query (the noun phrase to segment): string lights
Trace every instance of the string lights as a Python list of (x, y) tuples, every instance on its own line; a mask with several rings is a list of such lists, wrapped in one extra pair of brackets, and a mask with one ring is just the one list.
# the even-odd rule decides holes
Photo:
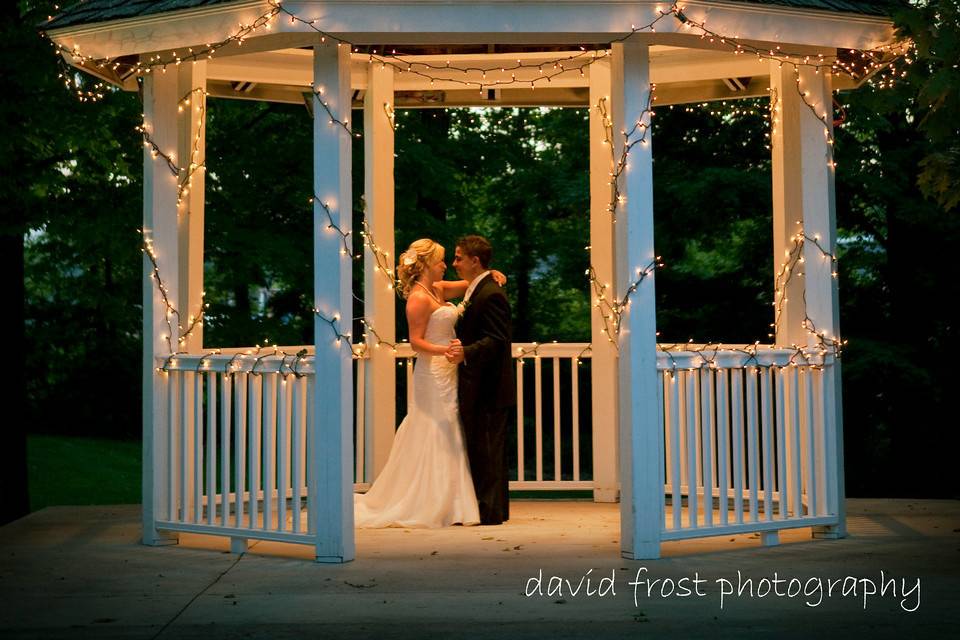
[(350, 351), (352, 357), (353, 353), (352, 336), (350, 332), (344, 333), (339, 330), (340, 315), (337, 313), (332, 314), (332, 316), (328, 316), (318, 308), (314, 308), (314, 315), (329, 326), (335, 337), (336, 346), (340, 346), (345, 341)]
[(322, 86), (316, 87), (311, 82), (311, 88), (317, 101), (329, 116), (329, 124), (338, 126), (342, 128), (352, 137), (360, 138), (362, 134), (353, 132), (349, 125), (349, 120), (341, 120), (336, 117), (324, 96), (324, 89)]
[(169, 290), (162, 280), (157, 256), (147, 230), (141, 230), (143, 238), (142, 250), (152, 264), (151, 276), (155, 281), (163, 304), (165, 308), (164, 317), (169, 331), (161, 337), (167, 342), (170, 354), (176, 354), (178, 350), (174, 346), (172, 337), (174, 332), (174, 315), (176, 319), (176, 324), (178, 339), (178, 347), (184, 343), (198, 326), (202, 326), (205, 309), (209, 307), (208, 303), (203, 302), (204, 292), (201, 292), (201, 305), (196, 315), (189, 316), (187, 326), (184, 327), (180, 313), (171, 302), (169, 296)]
[(330, 205), (316, 196), (309, 198), (309, 202), (319, 204), (321, 208), (325, 213), (328, 219), (327, 229), (334, 231), (339, 234), (343, 247), (340, 252), (341, 255), (351, 255), (351, 249), (349, 241), (350, 231), (345, 231), (338, 225), (334, 219)]
[(371, 253), (374, 259), (374, 268), (376, 272), (382, 273), (388, 281), (388, 288), (400, 295), (400, 290), (395, 271), (392, 267), (392, 263), (389, 253), (383, 249), (376, 243), (364, 212), (361, 235), (364, 244)]
[[(763, 48), (714, 31), (706, 26), (705, 21), (697, 21), (685, 14), (678, 2), (665, 9), (660, 9), (651, 21), (640, 26), (634, 25), (620, 37), (611, 39), (610, 43), (623, 43), (639, 33), (656, 33), (656, 25), (666, 19), (673, 19), (702, 39), (725, 47), (735, 55), (748, 55), (798, 67), (811, 67), (817, 74), (823, 69), (861, 79), (880, 73), (880, 85), (885, 86), (905, 73), (892, 66), (899, 58), (910, 64), (909, 52), (913, 45), (910, 41), (898, 42), (869, 51), (842, 50), (836, 55), (793, 53), (784, 50), (778, 45), (773, 48)], [(484, 88), (545, 83), (563, 73), (583, 73), (591, 64), (609, 55), (607, 45), (601, 47), (582, 45), (579, 53), (562, 56), (550, 61), (528, 62), (519, 59), (514, 63), (489, 67), (461, 67), (409, 59), (407, 55), (394, 49), (378, 52), (375, 47), (368, 55), (370, 59), (401, 73), (409, 73), (434, 82), (441, 81), (475, 87), (482, 92)], [(220, 40), (195, 49), (191, 47), (134, 61), (106, 58), (100, 59), (83, 54), (76, 45), (72, 48), (52, 42), (60, 59), (69, 59), (77, 66), (112, 74), (121, 82), (132, 75), (144, 75), (159, 69), (164, 73), (168, 66), (212, 58), (217, 51), (231, 44), (241, 47), (245, 40), (261, 31), (270, 31), (273, 23), (282, 17), (294, 25), (301, 25), (320, 35), (320, 43), (331, 41), (359, 52), (349, 41), (325, 31), (317, 25), (318, 20), (302, 18), (284, 6), (280, 0), (269, 0), (267, 10), (250, 23), (240, 23), (235, 32)], [(487, 80), (486, 73), (496, 72), (512, 74), (510, 79)], [(63, 76), (69, 86), (75, 84), (72, 73), (66, 72)], [(102, 82), (87, 99), (95, 99), (103, 87)]]
[[(734, 55), (749, 55), (793, 68), (795, 86), (802, 102), (823, 125), (828, 146), (827, 165), (832, 170), (836, 168), (832, 152), (834, 141), (828, 109), (809, 100), (810, 92), (802, 87), (800, 68), (846, 75), (856, 80), (877, 78), (875, 85), (884, 89), (907, 72), (896, 67), (897, 63), (911, 64), (912, 41), (901, 41), (869, 51), (846, 49), (835, 55), (792, 53), (777, 47), (761, 47), (719, 33), (685, 14), (679, 3), (674, 3), (647, 24), (635, 26), (611, 43), (621, 43), (642, 32), (656, 33), (656, 24), (671, 18), (699, 38), (724, 47)], [(61, 68), (60, 75), (66, 87), (84, 102), (102, 99), (105, 86), (101, 81), (86, 90), (81, 85), (78, 72), (66, 62), (104, 77), (113, 77), (120, 83), (132, 76), (142, 76), (187, 62), (212, 59), (216, 52), (232, 44), (241, 47), (246, 39), (267, 30), (281, 17), (318, 33), (322, 44), (329, 39), (340, 47), (354, 45), (321, 29), (316, 19), (304, 19), (286, 8), (280, 0), (268, 0), (269, 9), (249, 23), (240, 23), (234, 33), (218, 41), (133, 61), (87, 56), (76, 45), (72, 48), (53, 42)], [(403, 53), (371, 50), (369, 61), (430, 80), (475, 87), (482, 92), (491, 87), (546, 84), (561, 74), (578, 73), (582, 76), (593, 63), (609, 56), (608, 48), (580, 46), (580, 53), (562, 56), (550, 61), (509, 63), (492, 67), (454, 66), (411, 59)], [(178, 178), (177, 206), (189, 192), (195, 172), (205, 170), (205, 162), (198, 158), (205, 124), (207, 91), (197, 87), (180, 99), (177, 110), (182, 113), (196, 99), (199, 124), (185, 166), (178, 166), (173, 154), (164, 152), (152, 138), (146, 121), (138, 129), (153, 157), (162, 157), (173, 175)], [(625, 202), (619, 186), (631, 149), (637, 144), (648, 145), (654, 85), (647, 105), (630, 131), (624, 131), (620, 157), (616, 156), (612, 125), (605, 97), (596, 105), (605, 129), (605, 141), (611, 149), (611, 194), (608, 210), (615, 224), (618, 208)], [(601, 283), (592, 264), (587, 272), (604, 327), (603, 332), (612, 344), (619, 333), (622, 316), (633, 294), (645, 278), (663, 265), (658, 256), (645, 267), (636, 269), (636, 276), (620, 299), (608, 299), (609, 284)], [(802, 230), (797, 233), (776, 278), (774, 331), (779, 328), (787, 285), (797, 272), (806, 242), (819, 248), (822, 259), (831, 261), (831, 274), (836, 277), (836, 258)], [(172, 342), (173, 316), (177, 316), (178, 344), (182, 344), (202, 321), (204, 306), (182, 326), (180, 315), (168, 298), (152, 244), (144, 231), (143, 249), (153, 265), (152, 275), (162, 296), (169, 332), (165, 337), (172, 355), (177, 353)], [(375, 268), (389, 280), (389, 288), (396, 291), (395, 274), (388, 254), (375, 243), (364, 218), (363, 243), (374, 254)], [(819, 330), (804, 309), (803, 328), (816, 337), (819, 353), (839, 356), (843, 341)], [(315, 196), (309, 200), (320, 205), (328, 219), (327, 228), (341, 235), (342, 255), (351, 255), (349, 233), (336, 224), (329, 204)], [(331, 126), (339, 126), (352, 137), (361, 137), (349, 127), (349, 120), (339, 120), (324, 97), (324, 88), (311, 86), (317, 102), (327, 113)], [(351, 338), (338, 330), (339, 314), (328, 317), (315, 308), (314, 313), (331, 327), (338, 341)], [(779, 123), (779, 96), (772, 92), (770, 111), (771, 135), (775, 137)], [(382, 105), (392, 128), (396, 128), (393, 108), (388, 102)], [(396, 351), (396, 345), (382, 340), (370, 324), (363, 319), (365, 330)], [(292, 357), (295, 364), (303, 356), (299, 353)], [(488, 80), (490, 73), (502, 75)]]

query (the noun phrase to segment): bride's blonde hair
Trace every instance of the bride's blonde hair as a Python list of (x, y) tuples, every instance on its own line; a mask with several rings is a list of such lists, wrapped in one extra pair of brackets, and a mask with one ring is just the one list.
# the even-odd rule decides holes
[(425, 238), (414, 241), (405, 252), (399, 256), (397, 272), (398, 280), (398, 286), (401, 296), (406, 300), (417, 278), (430, 266), (443, 259), (445, 251), (442, 245), (430, 239)]

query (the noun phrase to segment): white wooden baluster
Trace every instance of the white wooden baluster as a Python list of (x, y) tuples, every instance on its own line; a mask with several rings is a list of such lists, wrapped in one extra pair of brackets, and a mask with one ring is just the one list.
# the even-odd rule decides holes
[(518, 474), (517, 481), (525, 481), (524, 454), (524, 424), (523, 363), (522, 359), (517, 359), (516, 366), (516, 383), (517, 387), (516, 391), (517, 403), (517, 438)]
[(688, 457), (687, 419), (687, 393), (686, 389), (687, 385), (687, 376), (683, 370), (674, 370), (675, 383), (678, 389), (679, 396), (679, 400), (677, 404), (677, 410), (680, 428), (678, 441), (678, 447), (680, 454), (680, 475), (683, 483), (687, 483), (683, 485), (682, 491), (687, 493), (691, 490), (688, 485)]
[[(356, 364), (355, 403), (355, 433), (354, 440), (356, 444), (355, 459), (355, 482), (364, 482), (366, 478), (365, 456), (366, 426), (366, 393), (366, 360), (363, 356), (354, 360)], [(394, 367), (391, 361), (390, 373), (394, 372)], [(389, 414), (395, 417), (395, 411)], [(376, 428), (375, 420), (372, 428)], [(371, 474), (370, 481), (374, 479)]]
[[(287, 492), (290, 485), (290, 383), (287, 375), (281, 375), (279, 386), (277, 431), (277, 460), (278, 464), (277, 475), (277, 489), (278, 503), (277, 530), (282, 531), (287, 530)], [(361, 385), (364, 378), (360, 377)]]
[(248, 488), (249, 494), (248, 498), (249, 528), (254, 529), (260, 527), (260, 515), (259, 500), (261, 488), (261, 470), (262, 458), (261, 454), (263, 381), (263, 375), (249, 374), (248, 379), (249, 386), (248, 397), (248, 410), (249, 438), (248, 446), (249, 456), (249, 465), (248, 474), (249, 484)]
[(181, 400), (180, 415), (181, 428), (180, 459), (181, 518), (182, 522), (191, 522), (193, 513), (192, 475), (194, 470), (192, 457), (193, 453), (193, 432), (194, 428), (193, 393), (193, 372), (183, 371), (180, 377), (180, 396)]
[(749, 481), (749, 504), (750, 521), (755, 522), (759, 521), (758, 514), (759, 454), (758, 447), (758, 411), (756, 394), (757, 380), (757, 372), (756, 367), (751, 366), (746, 368), (746, 402), (748, 451), (747, 462)]
[(298, 533), (302, 531), (301, 514), (302, 508), (301, 503), (303, 495), (303, 488), (305, 480), (303, 458), (301, 453), (305, 448), (305, 429), (306, 377), (301, 377), (294, 380), (292, 404), (292, 436), (293, 440), (292, 449), (293, 464), (292, 483), (293, 487), (292, 494), (292, 512), (293, 518), (292, 527), (293, 531)]
[[(825, 449), (824, 458), (826, 465), (826, 513), (839, 516), (841, 520), (841, 531), (837, 534), (842, 535), (846, 534), (844, 505), (839, 502), (844, 494), (839, 484), (844, 479), (839, 476), (839, 471), (843, 469), (842, 450), (842, 438), (838, 433), (838, 420), (837, 403), (842, 402), (838, 392), (833, 398), (834, 390), (839, 388), (835, 380), (837, 364), (825, 364), (823, 372), (823, 386), (825, 414)], [(831, 464), (836, 459), (840, 464)]]
[[(660, 427), (664, 433), (664, 454), (665, 462), (663, 471), (664, 475), (661, 480), (665, 488), (669, 474), (671, 453), (669, 443), (669, 438), (666, 419), (668, 419), (665, 398), (666, 389), (664, 380), (665, 372), (657, 370), (657, 391), (658, 413)], [(666, 504), (666, 490), (662, 500), (662, 511), (664, 515), (664, 527), (668, 527), (665, 504)]]
[(777, 487), (778, 493), (777, 510), (779, 519), (786, 519), (788, 515), (787, 503), (788, 495), (787, 487), (786, 450), (787, 450), (785, 420), (786, 415), (784, 382), (786, 376), (783, 368), (777, 367), (772, 370), (776, 396), (775, 402), (776, 406), (776, 450), (777, 472)]
[(262, 528), (266, 530), (274, 529), (273, 518), (275, 512), (276, 478), (276, 406), (278, 375), (273, 373), (267, 373), (260, 376), (263, 380), (263, 421), (262, 425), (263, 459), (262, 468), (264, 476), (263, 487), (263, 517)]
[(690, 528), (698, 528), (699, 503), (697, 493), (698, 484), (697, 473), (697, 457), (698, 449), (696, 445), (697, 438), (696, 433), (697, 424), (696, 399), (697, 392), (696, 371), (688, 370), (683, 372), (686, 388), (686, 427), (687, 457), (688, 515)]
[(693, 389), (693, 412), (690, 416), (693, 421), (693, 439), (697, 446), (697, 451), (694, 457), (697, 464), (697, 472), (695, 476), (697, 483), (691, 491), (696, 491), (698, 495), (698, 500), (703, 494), (703, 487), (707, 484), (703, 475), (703, 438), (700, 437), (700, 407), (701, 403), (700, 390), (700, 380), (702, 371), (699, 369), (694, 369), (691, 373), (690, 383)]
[(713, 526), (713, 445), (712, 447), (714, 429), (713, 372), (712, 368), (706, 367), (699, 370), (701, 395), (701, 433), (704, 518), (704, 526)]
[(671, 480), (673, 476), (673, 452), (677, 444), (673, 439), (671, 428), (672, 413), (670, 403), (671, 384), (670, 377), (670, 371), (658, 369), (658, 373), (662, 379), (664, 412), (663, 425), (664, 432), (665, 472), (664, 480), (665, 490), (664, 500), (666, 504), (667, 487), (672, 491)]
[(216, 373), (211, 370), (207, 372), (206, 378), (207, 382), (207, 401), (206, 470), (206, 507), (207, 525), (215, 525), (216, 503), (216, 461), (217, 457), (216, 422), (217, 410)]
[(817, 485), (815, 455), (815, 443), (814, 400), (813, 396), (814, 388), (810, 367), (802, 367), (802, 386), (804, 398), (803, 429), (804, 434), (805, 456), (804, 464), (806, 475), (807, 511), (810, 516), (818, 515), (817, 502)]
[(231, 424), (232, 386), (230, 374), (222, 373), (220, 377), (220, 455), (221, 465), (220, 469), (221, 519), (221, 524), (225, 527), (229, 526), (230, 492), (230, 476), (232, 455), (231, 450)]
[(554, 478), (557, 482), (562, 480), (561, 447), (560, 416), (560, 385), (559, 358), (555, 357), (551, 359), (552, 361), (552, 375), (553, 383), (552, 387), (553, 409), (553, 419), (554, 423), (553, 438), (554, 464)]
[(733, 479), (734, 511), (736, 524), (743, 524), (744, 520), (743, 514), (744, 464), (743, 445), (744, 431), (743, 385), (744, 371), (741, 367), (731, 370), (732, 439), (733, 451), (733, 466), (732, 473)]
[(168, 511), (169, 520), (174, 521), (179, 520), (178, 498), (179, 468), (179, 419), (180, 371), (166, 371), (165, 375), (167, 384), (167, 432), (168, 436), (167, 447), (169, 464), (167, 493), (169, 498)]
[(681, 417), (680, 406), (681, 402), (680, 387), (680, 372), (674, 370), (665, 372), (665, 378), (669, 391), (669, 408), (671, 451), (671, 480), (673, 528), (678, 529), (682, 528), (682, 514), (683, 510), (682, 499), (682, 453)]
[(788, 467), (788, 482), (790, 486), (790, 501), (793, 517), (798, 518), (803, 516), (802, 491), (801, 425), (800, 415), (799, 367), (792, 365), (789, 369), (788, 386), (787, 384), (789, 416), (788, 425), (789, 431), (788, 440), (789, 444)]
[(728, 370), (724, 368), (719, 368), (716, 373), (717, 421), (717, 457), (718, 471), (717, 475), (719, 492), (719, 516), (720, 526), (728, 525), (728, 501), (729, 489), (728, 470), (730, 465), (728, 444), (730, 427), (728, 406), (729, 398), (727, 386)]
[(306, 380), (306, 397), (304, 437), (304, 444), (305, 456), (302, 462), (305, 475), (306, 513), (306, 529), (309, 534), (316, 534), (316, 511), (318, 503), (317, 495), (319, 488), (319, 481), (315, 464), (307, 464), (307, 460), (314, 462), (317, 458), (319, 444), (316, 439), (315, 412), (307, 409), (315, 407), (316, 383), (316, 376), (308, 376)]
[(234, 378), (234, 412), (236, 418), (234, 432), (235, 443), (234, 450), (235, 491), (234, 500), (235, 526), (241, 529), (244, 525), (244, 506), (246, 482), (247, 436), (248, 431), (247, 408), (248, 373), (235, 373)]
[(772, 408), (771, 402), (770, 367), (760, 368), (763, 456), (764, 521), (772, 521), (773, 517), (773, 480), (774, 476)]
[(539, 356), (534, 356), (535, 384), (535, 425), (536, 447), (536, 482), (543, 482), (543, 435), (542, 412), (542, 377), (541, 362)]
[[(573, 457), (573, 481), (576, 482), (580, 481), (580, 440), (579, 417), (579, 367), (576, 356), (570, 360), (571, 372), (571, 391), (572, 431), (571, 433), (573, 441), (572, 445)], [(662, 403), (662, 389), (660, 397)]]
[(812, 423), (814, 438), (814, 465), (813, 472), (816, 479), (816, 503), (817, 509), (814, 515), (827, 515), (826, 504), (827, 499), (826, 488), (826, 468), (825, 443), (824, 439), (826, 423), (826, 417), (824, 409), (824, 390), (822, 369), (811, 367), (810, 375), (813, 386), (813, 419)]
[(203, 447), (203, 375), (197, 371), (193, 376), (193, 402), (194, 408), (193, 431), (193, 450), (192, 454), (193, 462), (193, 522), (198, 523), (202, 522), (203, 465), (204, 454)]

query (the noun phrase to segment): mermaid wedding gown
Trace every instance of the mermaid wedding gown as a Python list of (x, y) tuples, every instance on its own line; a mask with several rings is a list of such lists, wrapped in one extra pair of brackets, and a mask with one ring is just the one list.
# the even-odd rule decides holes
[[(362, 528), (401, 527), (436, 528), (459, 523), (466, 525), (479, 523), (479, 511), (467, 458), (457, 399), (457, 366), (448, 362), (445, 357), (419, 354), (413, 376), (413, 402), (398, 430), (386, 465), (366, 494), (355, 494), (355, 525)], [(446, 345), (455, 337), (454, 326), (458, 317), (457, 307), (448, 304), (435, 310), (429, 318), (424, 338), (433, 344)]]

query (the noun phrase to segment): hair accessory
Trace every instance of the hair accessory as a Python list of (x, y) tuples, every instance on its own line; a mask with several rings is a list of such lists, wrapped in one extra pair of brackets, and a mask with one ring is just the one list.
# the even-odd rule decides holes
[(403, 265), (408, 266), (413, 265), (416, 261), (416, 257), (412, 256), (408, 253), (406, 253), (401, 257)]

